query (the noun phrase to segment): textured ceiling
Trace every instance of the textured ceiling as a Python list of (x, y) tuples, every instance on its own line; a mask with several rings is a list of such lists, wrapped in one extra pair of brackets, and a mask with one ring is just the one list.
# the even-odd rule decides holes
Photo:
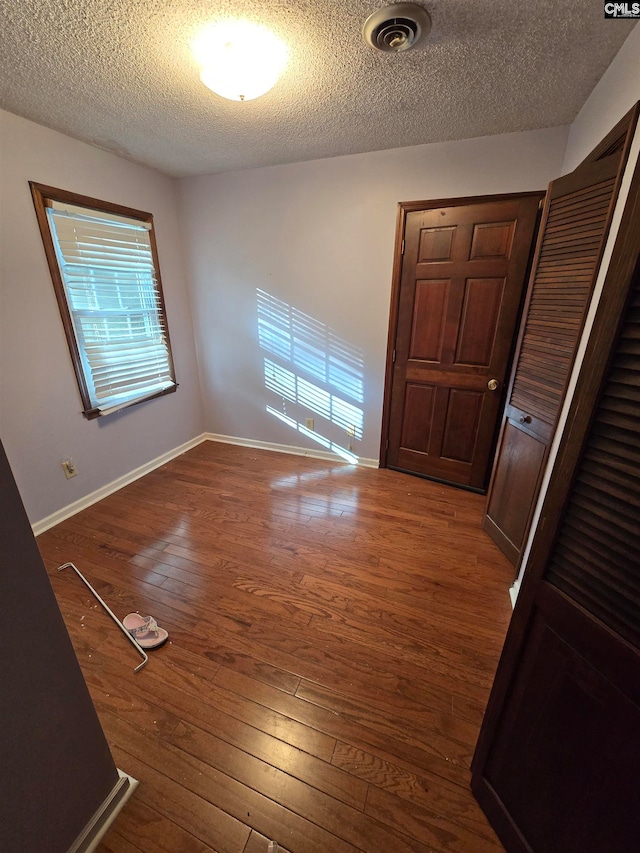
[[(424, 4), (432, 16), (432, 31), (425, 42), (413, 50), (389, 56), (366, 47), (359, 32), (368, 14), (387, 3), (376, 0), (101, 0), (0, 0), (0, 107), (177, 177), (559, 125), (571, 122), (633, 26), (633, 21), (605, 20), (600, 0), (429, 0)], [(272, 92), (255, 101), (241, 103), (222, 100), (202, 85), (189, 46), (202, 24), (224, 16), (245, 17), (268, 25), (289, 44), (291, 59), (287, 70)]]

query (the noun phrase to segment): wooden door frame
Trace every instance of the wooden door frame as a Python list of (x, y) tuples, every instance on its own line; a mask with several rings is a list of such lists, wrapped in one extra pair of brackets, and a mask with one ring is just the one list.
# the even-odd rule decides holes
[(600, 397), (613, 347), (617, 339), (631, 288), (640, 271), (640, 160), (636, 163), (629, 192), (604, 282), (603, 293), (597, 310), (557, 454), (537, 527), (521, 589), (507, 635), (472, 763), (472, 790), (495, 827), (499, 827), (503, 838), (512, 837), (514, 844), (522, 843), (508, 816), (498, 806), (482, 774), (521, 660), (530, 623), (534, 615), (536, 597), (562, 520), (595, 409)]
[[(509, 193), (468, 197), (402, 202), (398, 203), (397, 210), (393, 268), (385, 372), (379, 468), (387, 468), (387, 461), (390, 418), (390, 409), (394, 359), (393, 356), (397, 330), (405, 232), (407, 214), (442, 207), (452, 207), (497, 202), (537, 196), (542, 200), (545, 196), (545, 191), (528, 191), (519, 193)], [(523, 291), (524, 295), (531, 266), (533, 250), (529, 258)], [(515, 340), (512, 345), (510, 359), (507, 368), (507, 376), (510, 372)], [(536, 245), (539, 226), (538, 220), (531, 249)], [(522, 309), (522, 302), (515, 330), (519, 328)]]

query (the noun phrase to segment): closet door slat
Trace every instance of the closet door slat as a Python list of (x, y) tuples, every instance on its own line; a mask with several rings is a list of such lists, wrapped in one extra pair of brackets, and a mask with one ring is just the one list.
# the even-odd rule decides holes
[(640, 340), (640, 283), (633, 292), (631, 311), (627, 311), (605, 387), (595, 413), (592, 428), (575, 475), (574, 487), (560, 529), (546, 579), (634, 645), (640, 648), (640, 555), (637, 550), (637, 540), (640, 523), (640, 358), (628, 355), (629, 343)]
[(535, 416), (550, 425), (554, 424), (560, 407), (600, 256), (602, 242), (609, 220), (609, 212), (616, 179), (612, 176), (589, 187), (551, 199), (547, 221), (535, 271), (531, 298), (509, 404)]

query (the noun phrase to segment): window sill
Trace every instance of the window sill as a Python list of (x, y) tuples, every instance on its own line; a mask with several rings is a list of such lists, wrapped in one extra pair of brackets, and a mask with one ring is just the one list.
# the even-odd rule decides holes
[(145, 396), (138, 397), (115, 405), (107, 409), (94, 408), (83, 410), (84, 417), (88, 420), (93, 420), (99, 417), (104, 417), (115, 414), (140, 403), (149, 401), (166, 395), (175, 392), (178, 387), (178, 382), (169, 387)]

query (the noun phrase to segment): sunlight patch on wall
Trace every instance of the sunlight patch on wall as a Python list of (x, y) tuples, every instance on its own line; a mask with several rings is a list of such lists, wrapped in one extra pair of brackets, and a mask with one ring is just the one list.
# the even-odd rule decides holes
[(264, 364), (265, 387), (293, 403), (299, 403), (307, 408), (312, 412), (325, 418), (346, 432), (352, 426), (354, 436), (361, 440), (363, 427), (363, 414), (361, 409), (347, 402), (272, 361), (265, 357)]
[(334, 452), (351, 464), (358, 464), (358, 457), (349, 450), (326, 438), (315, 431), (310, 430), (300, 423), (280, 412), (267, 405), (266, 409), (268, 413), (274, 416), (292, 428), (316, 442), (326, 449)]
[[(262, 290), (258, 288), (257, 297), (259, 345), (270, 354), (264, 357), (264, 376), (265, 388), (279, 399), (278, 407), (275, 399), (266, 407), (268, 412), (317, 443), (351, 462), (358, 462), (353, 447), (354, 440), (362, 440), (364, 428), (363, 401), (363, 360), (361, 350), (338, 336), (326, 325)], [(302, 424), (308, 414), (320, 421), (312, 431)], [(345, 434), (347, 447), (324, 433)]]
[(332, 386), (339, 392), (359, 403), (363, 403), (363, 362), (361, 350), (340, 338), (326, 325), (262, 290), (257, 289), (259, 343), (262, 348), (299, 368), (315, 379)]

